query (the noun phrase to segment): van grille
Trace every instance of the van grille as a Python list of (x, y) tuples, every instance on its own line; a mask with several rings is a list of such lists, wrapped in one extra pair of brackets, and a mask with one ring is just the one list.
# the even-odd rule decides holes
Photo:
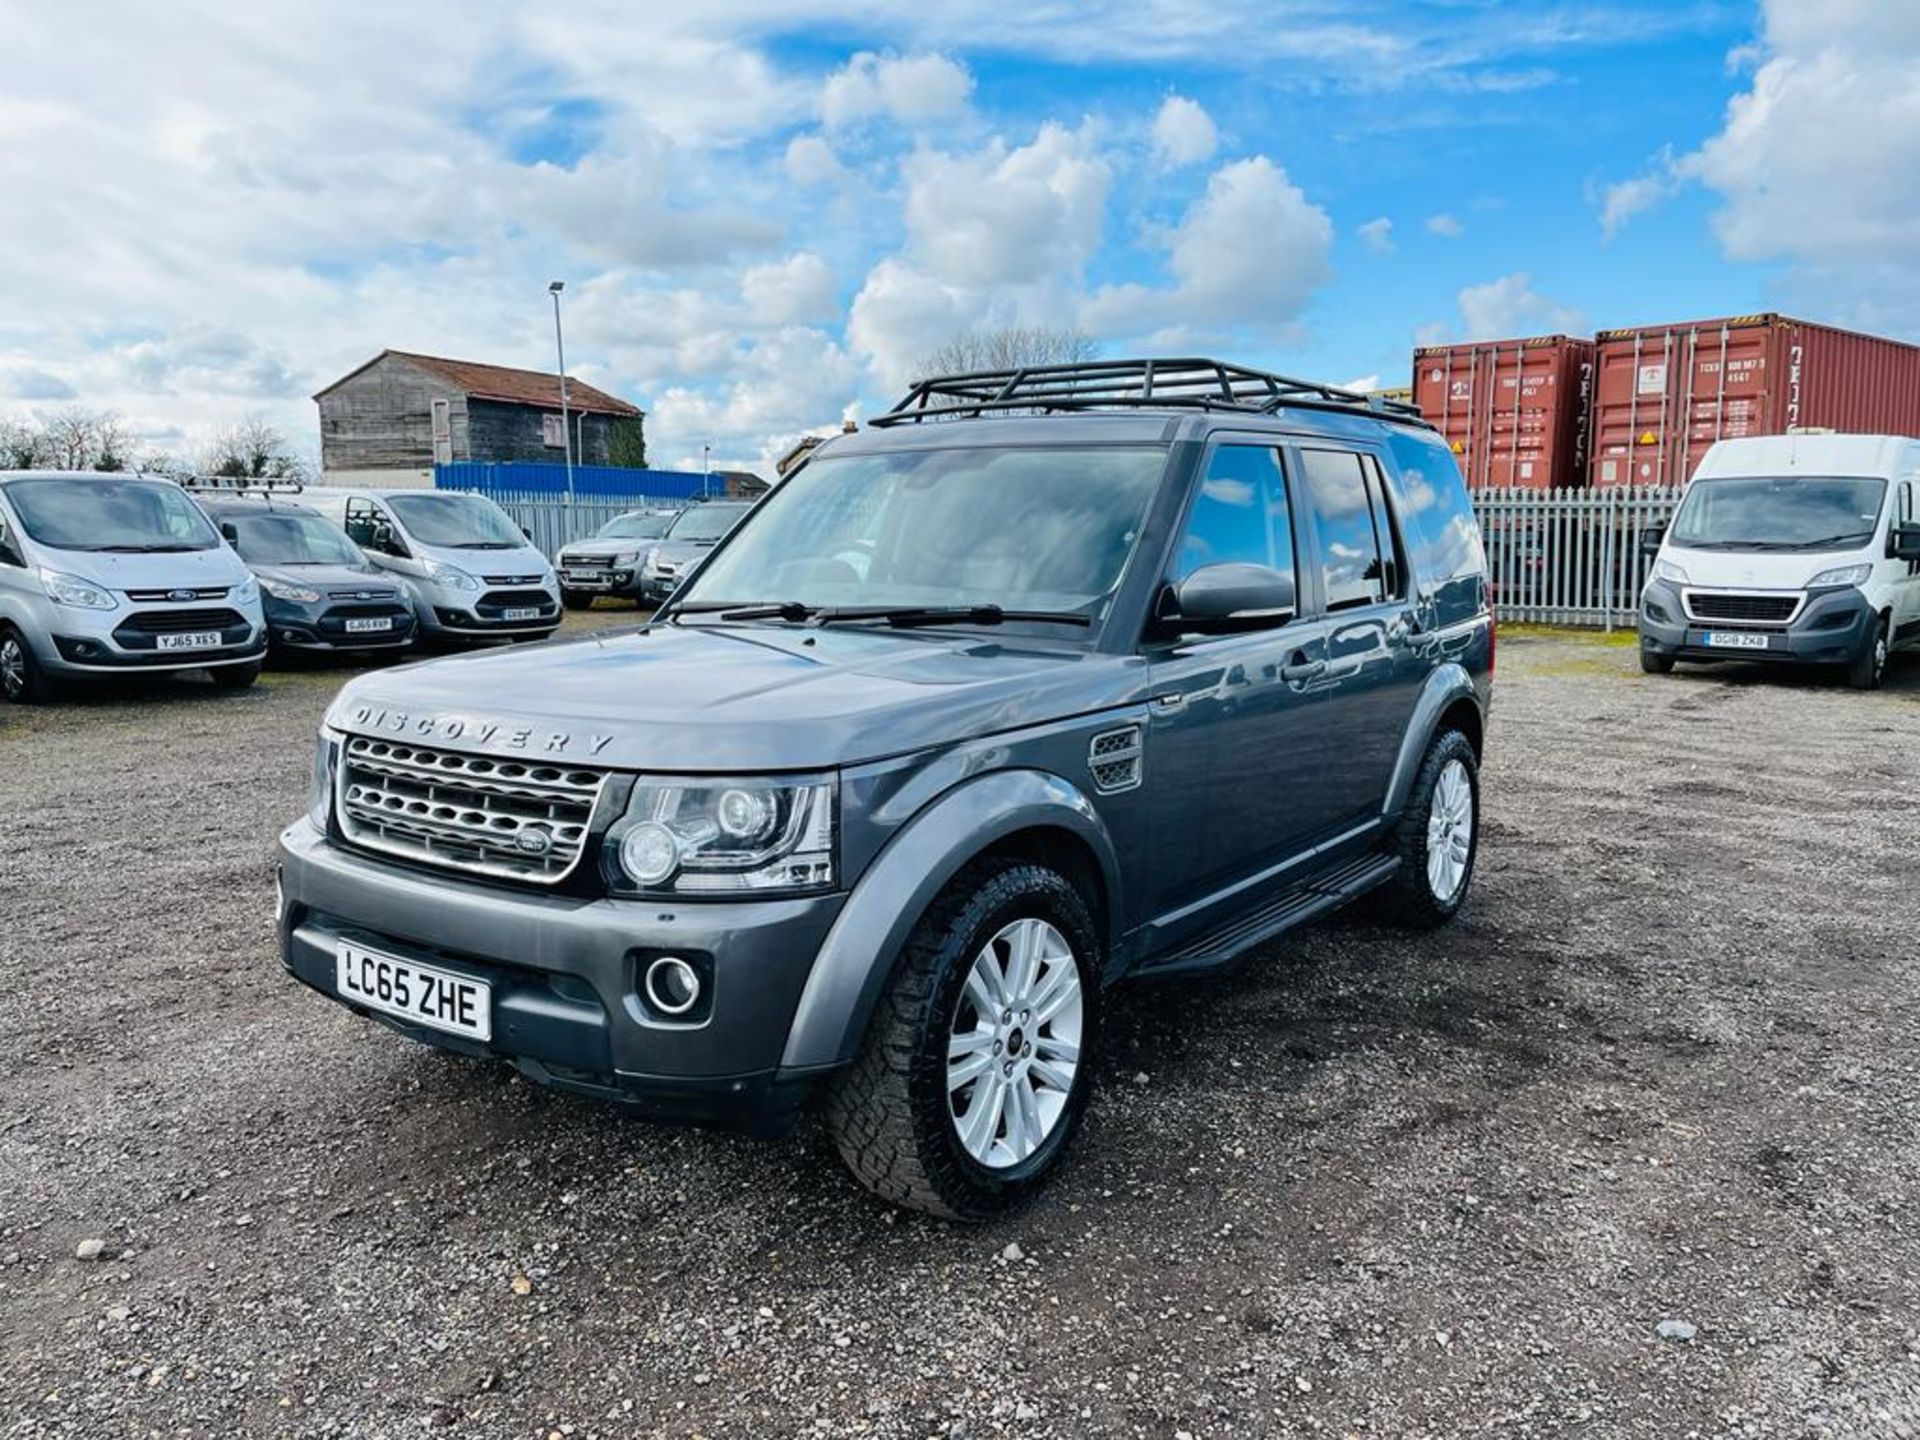
[(337, 812), (343, 837), (360, 846), (442, 868), (543, 884), (557, 883), (573, 869), (585, 848), (607, 773), (579, 766), (494, 758), (354, 735), (347, 739), (339, 767)]
[(1796, 594), (1725, 593), (1690, 591), (1685, 595), (1692, 615), (1698, 619), (1737, 621), (1761, 624), (1781, 624), (1790, 621), (1800, 607), (1802, 597)]

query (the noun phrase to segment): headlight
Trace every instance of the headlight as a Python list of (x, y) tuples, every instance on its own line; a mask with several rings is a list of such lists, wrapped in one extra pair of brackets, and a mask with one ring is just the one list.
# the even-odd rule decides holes
[(1852, 586), (1865, 583), (1873, 573), (1871, 564), (1862, 563), (1825, 570), (1813, 576), (1807, 583), (1807, 589), (1835, 586)]
[(341, 735), (323, 726), (316, 738), (309, 794), (308, 820), (319, 830), (326, 831), (331, 808), (334, 771)]
[(636, 782), (625, 817), (608, 832), (605, 870), (617, 889), (685, 895), (748, 892), (759, 894), (821, 890), (834, 884), (836, 784), (830, 779), (812, 776), (745, 780), (643, 778)]
[(638, 551), (624, 551), (615, 553), (612, 557), (612, 563), (616, 566), (631, 566), (638, 558)]
[(111, 593), (90, 581), (44, 568), (39, 568), (38, 577), (47, 595), (57, 603), (73, 607), (100, 610), (113, 610), (118, 602)]
[(656, 552), (649, 552), (644, 562), (643, 570), (646, 575), (658, 575), (661, 571), (661, 563)]
[(1664, 558), (1659, 558), (1653, 563), (1652, 574), (1656, 578), (1680, 584), (1690, 584), (1689, 575), (1683, 568)]
[[(319, 591), (283, 581), (262, 577), (258, 585), (270, 596), (285, 601), (303, 604), (315, 604), (323, 598)], [(242, 596), (236, 589), (235, 596), (243, 601), (251, 596)]]
[(230, 590), (230, 598), (236, 603), (244, 605), (251, 604), (258, 600), (260, 591), (260, 583), (250, 574)]
[(426, 567), (429, 578), (436, 583), (458, 591), (475, 591), (480, 588), (478, 580), (473, 576), (458, 568), (440, 561), (427, 560)]

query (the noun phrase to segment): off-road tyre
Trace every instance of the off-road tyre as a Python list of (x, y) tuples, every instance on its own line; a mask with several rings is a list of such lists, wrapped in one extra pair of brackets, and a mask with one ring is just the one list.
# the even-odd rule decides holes
[(1867, 643), (1847, 668), (1847, 682), (1855, 690), (1873, 690), (1879, 688), (1884, 680), (1891, 650), (1891, 632), (1887, 617), (1881, 616), (1876, 618), (1874, 629)]
[(30, 644), (18, 630), (10, 626), (0, 626), (0, 699), (12, 704), (33, 705), (46, 703), (54, 697), (55, 685), (38, 663)]
[(245, 689), (254, 685), (262, 672), (262, 664), (259, 660), (243, 664), (216, 666), (209, 669), (207, 673), (216, 687), (229, 690)]
[[(1043, 1185), (1074, 1138), (1087, 1107), (1098, 1043), (1102, 954), (1086, 900), (1065, 877), (1044, 865), (1005, 856), (977, 862), (963, 870), (928, 908), (904, 946), (891, 981), (878, 1002), (857, 1059), (837, 1076), (827, 1095), (825, 1123), (845, 1163), (862, 1185), (887, 1202), (954, 1220), (985, 1221), (1018, 1207)], [(1064, 936), (1074, 953), (1084, 1006), (1078, 1066), (1066, 1105), (1046, 1139), (1021, 1163), (1004, 1169), (986, 1167), (967, 1152), (953, 1126), (946, 1085), (948, 1039), (969, 969), (984, 946), (1007, 924), (1026, 917), (1042, 918)]]
[(1666, 675), (1672, 672), (1676, 663), (1674, 657), (1642, 648), (1640, 652), (1640, 668), (1644, 673), (1652, 675)]
[[(1380, 888), (1386, 917), (1404, 929), (1427, 930), (1445, 924), (1458, 913), (1470, 889), (1480, 838), (1480, 792), (1477, 757), (1472, 743), (1458, 730), (1446, 730), (1435, 736), (1428, 749), (1394, 833), (1391, 852), (1402, 862), (1391, 880)], [(1471, 813), (1464, 872), (1450, 895), (1437, 895), (1430, 877), (1430, 830), (1436, 795), (1443, 778), (1454, 764), (1461, 766), (1471, 797)]]

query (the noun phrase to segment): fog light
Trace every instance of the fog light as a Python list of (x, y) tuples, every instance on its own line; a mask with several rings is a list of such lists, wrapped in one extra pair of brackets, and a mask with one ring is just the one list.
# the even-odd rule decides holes
[(698, 974), (685, 960), (671, 956), (663, 956), (654, 960), (647, 968), (643, 982), (647, 1000), (658, 1011), (667, 1016), (684, 1015), (695, 1007), (700, 997), (701, 987)]
[(668, 879), (677, 868), (680, 858), (680, 842), (668, 827), (656, 821), (647, 821), (634, 826), (622, 840), (620, 851), (622, 865), (632, 879), (644, 885), (656, 885)]

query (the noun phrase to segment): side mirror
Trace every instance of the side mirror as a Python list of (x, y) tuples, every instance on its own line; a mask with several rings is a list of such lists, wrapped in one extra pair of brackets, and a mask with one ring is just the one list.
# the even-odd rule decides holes
[(1655, 526), (1641, 530), (1639, 538), (1639, 547), (1642, 555), (1650, 559), (1656, 556), (1665, 538), (1666, 526)]
[(1912, 526), (1894, 528), (1889, 537), (1889, 546), (1891, 558), (1907, 561), (1920, 561), (1920, 527)]
[(1168, 630), (1219, 633), (1275, 627), (1292, 619), (1298, 603), (1293, 578), (1267, 566), (1244, 563), (1225, 563), (1199, 567), (1168, 593), (1171, 602), (1160, 617)]
[(230, 545), (237, 546), (238, 536), (237, 527), (229, 522), (223, 522), (220, 526), (220, 532), (223, 538)]

